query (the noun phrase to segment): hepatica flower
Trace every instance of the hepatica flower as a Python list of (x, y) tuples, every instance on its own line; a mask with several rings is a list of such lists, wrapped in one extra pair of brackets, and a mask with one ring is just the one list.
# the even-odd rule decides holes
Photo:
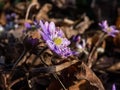
[(41, 34), (43, 38), (46, 42), (51, 50), (58, 54), (59, 55), (63, 58), (67, 58), (67, 57), (72, 55), (73, 53), (68, 46), (70, 43), (70, 41), (66, 38), (65, 37), (65, 36), (61, 29), (56, 27), (54, 23), (53, 22), (47, 23), (49, 22), (42, 23), (44, 22), (40, 21), (40, 25), (42, 29), (42, 31), (40, 31)]
[(74, 42), (76, 42), (76, 46), (77, 50), (79, 53), (83, 52), (87, 54), (89, 53), (86, 51), (86, 44), (85, 40), (80, 37), (82, 36), (74, 36), (73, 39)]
[(116, 34), (119, 32), (114, 25), (108, 26), (108, 24), (106, 20), (101, 23), (99, 23), (99, 25), (105, 33), (106, 33), (110, 36), (115, 37), (115, 33)]

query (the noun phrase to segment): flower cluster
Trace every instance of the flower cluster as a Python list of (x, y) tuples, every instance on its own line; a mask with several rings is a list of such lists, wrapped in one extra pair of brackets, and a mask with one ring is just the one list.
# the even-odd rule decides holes
[(116, 34), (119, 32), (114, 25), (108, 26), (108, 24), (106, 20), (101, 23), (99, 23), (99, 25), (102, 29), (102, 30), (108, 34), (110, 36), (115, 37), (115, 33)]
[(17, 15), (14, 13), (10, 13), (12, 14), (7, 14), (6, 17), (6, 21), (7, 19), (6, 26), (5, 24), (4, 29), (9, 31), (9, 30), (13, 29), (17, 29), (19, 26), (17, 22), (17, 17), (16, 19)]
[(42, 23), (44, 22), (40, 21), (40, 25), (42, 29), (42, 31), (40, 31), (41, 34), (43, 38), (46, 42), (51, 50), (52, 50), (56, 53), (64, 58), (65, 58), (69, 56), (73, 55), (73, 53), (68, 46), (70, 43), (70, 41), (66, 38), (65, 37), (65, 36), (63, 32), (60, 28), (57, 28), (53, 22), (47, 23), (49, 22)]

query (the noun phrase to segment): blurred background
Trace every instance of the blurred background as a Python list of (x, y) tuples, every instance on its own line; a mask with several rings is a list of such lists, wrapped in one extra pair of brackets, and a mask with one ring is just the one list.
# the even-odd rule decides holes
[[(49, 17), (59, 18), (62, 17), (67, 17), (74, 20), (74, 19), (79, 18), (80, 15), (84, 13), (86, 13), (89, 18), (95, 21), (95, 23), (97, 23), (101, 21), (106, 19), (111, 24), (115, 24), (119, 21), (120, 13), (120, 0), (38, 0), (38, 2), (42, 5), (46, 4), (44, 3), (49, 3), (53, 5), (50, 13), (48, 13)], [(21, 17), (24, 17), (26, 13), (27, 12), (23, 10), (25, 9), (26, 11), (27, 5), (30, 1), (33, 1), (31, 0), (0, 0), (0, 18), (2, 18), (2, 13), (4, 12), (6, 14), (11, 12), (15, 12), (21, 15)], [(34, 13), (38, 11), (38, 10), (35, 11), (31, 13)], [(0, 24), (4, 24), (1, 22), (0, 20)], [(25, 12), (20, 12), (22, 10)]]

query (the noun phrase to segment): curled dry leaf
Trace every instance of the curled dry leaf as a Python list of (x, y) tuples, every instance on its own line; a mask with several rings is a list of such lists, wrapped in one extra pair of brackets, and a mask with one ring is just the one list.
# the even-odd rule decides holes
[(39, 5), (38, 0), (32, 0), (32, 1), (28, 7), (25, 18), (25, 22), (28, 18), (29, 14), (32, 7), (35, 6), (37, 10), (38, 9), (40, 8), (40, 3)]
[[(76, 74), (76, 76), (78, 79), (85, 79), (85, 80), (88, 80), (90, 83), (92, 85), (98, 88), (98, 90), (105, 90), (101, 81), (100, 81), (100, 79), (97, 77), (94, 72), (83, 63), (81, 64), (81, 68), (83, 68), (83, 72), (80, 72), (80, 73)], [(85, 72), (83, 73), (83, 72)]]

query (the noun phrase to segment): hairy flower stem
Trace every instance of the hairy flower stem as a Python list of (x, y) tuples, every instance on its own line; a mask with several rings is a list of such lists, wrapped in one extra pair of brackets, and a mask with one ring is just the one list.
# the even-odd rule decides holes
[(103, 32), (100, 36), (100, 37), (93, 48), (88, 57), (88, 67), (91, 68), (94, 61), (94, 58), (93, 57), (96, 51), (99, 46), (108, 35), (104, 33)]
[(24, 57), (27, 52), (25, 48), (23, 52), (21, 55), (15, 63), (11, 70), (13, 74), (15, 68), (16, 68), (19, 63), (23, 57)]

